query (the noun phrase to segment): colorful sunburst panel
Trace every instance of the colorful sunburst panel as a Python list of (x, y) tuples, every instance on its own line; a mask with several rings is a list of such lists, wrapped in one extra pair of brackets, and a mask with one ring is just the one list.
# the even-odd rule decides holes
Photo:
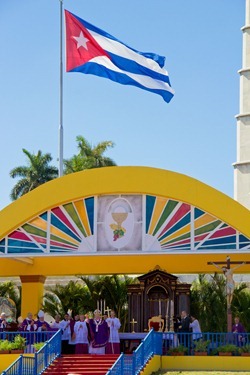
[[(143, 219), (145, 231), (144, 236), (144, 246), (143, 251), (151, 252), (158, 251), (166, 252), (191, 251), (200, 251), (246, 250), (250, 248), (250, 239), (245, 236), (215, 216), (189, 204), (168, 198), (146, 195), (144, 200), (145, 204), (144, 210), (145, 214)], [(50, 209), (21, 226), (0, 241), (0, 252), (4, 254), (26, 254), (73, 253), (89, 253), (97, 251), (95, 237), (95, 220), (95, 207), (98, 202), (98, 197), (88, 197)]]

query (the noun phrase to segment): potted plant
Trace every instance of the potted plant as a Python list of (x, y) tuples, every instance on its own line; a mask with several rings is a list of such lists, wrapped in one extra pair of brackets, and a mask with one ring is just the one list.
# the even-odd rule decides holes
[(241, 356), (250, 356), (250, 344), (247, 344), (239, 348), (239, 353), (240, 351)]
[(168, 355), (175, 356), (179, 356), (187, 354), (188, 350), (188, 348), (183, 345), (178, 345), (180, 346), (170, 348), (168, 352), (170, 354)]
[(194, 355), (198, 355), (201, 356), (201, 355), (205, 356), (209, 353), (207, 353), (209, 344), (210, 344), (210, 341), (208, 340), (205, 341), (201, 340), (196, 342), (195, 341), (194, 351)]
[(25, 348), (26, 339), (20, 335), (16, 335), (13, 342), (12, 343), (11, 348), (11, 352), (14, 353), (23, 353)]
[(37, 352), (47, 343), (45, 342), (40, 342), (38, 343), (34, 343), (33, 346), (36, 352)]
[(236, 345), (232, 344), (224, 344), (226, 345), (222, 345), (217, 348), (217, 353), (222, 356), (231, 356), (238, 353), (238, 347)]
[(7, 340), (1, 340), (0, 343), (0, 354), (9, 354), (11, 349), (11, 342), (10, 342)]

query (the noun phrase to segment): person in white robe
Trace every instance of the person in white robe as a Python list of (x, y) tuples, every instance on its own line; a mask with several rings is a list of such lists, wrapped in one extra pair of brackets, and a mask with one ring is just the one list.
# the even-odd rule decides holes
[(111, 310), (110, 318), (109, 316), (106, 320), (106, 321), (110, 330), (109, 340), (108, 344), (106, 348), (106, 354), (120, 354), (120, 343), (119, 332), (118, 332), (121, 326), (120, 320), (117, 318), (114, 310)]
[(80, 320), (75, 323), (74, 327), (75, 347), (75, 354), (88, 354), (88, 332), (87, 325), (85, 320), (85, 316), (82, 314), (80, 314)]

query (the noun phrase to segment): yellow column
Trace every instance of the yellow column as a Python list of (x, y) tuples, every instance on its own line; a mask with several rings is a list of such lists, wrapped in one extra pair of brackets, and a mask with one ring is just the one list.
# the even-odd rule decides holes
[(27, 276), (21, 275), (20, 277), (22, 284), (22, 289), (21, 312), (21, 317), (26, 318), (28, 312), (30, 312), (36, 315), (41, 308), (42, 300), (44, 292), (44, 283), (46, 279), (46, 277), (41, 275), (37, 275)]

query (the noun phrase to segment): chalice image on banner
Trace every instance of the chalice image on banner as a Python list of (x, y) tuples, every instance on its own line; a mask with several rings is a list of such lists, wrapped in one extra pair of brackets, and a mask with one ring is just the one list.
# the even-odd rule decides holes
[(131, 212), (131, 208), (127, 201), (123, 199), (119, 199), (115, 201), (111, 205), (109, 209), (111, 216), (115, 223), (111, 223), (110, 226), (113, 232), (113, 241), (116, 241), (120, 239), (125, 235), (126, 231), (125, 227), (122, 225), (126, 220), (128, 218), (128, 214)]
[(110, 224), (111, 229), (112, 229), (114, 234), (113, 241), (115, 241), (120, 238), (123, 237), (126, 231), (126, 230), (123, 226), (122, 228), (122, 224), (127, 218), (129, 213), (125, 212), (123, 207), (117, 207), (115, 210), (115, 212), (112, 212), (111, 215), (116, 224)]

